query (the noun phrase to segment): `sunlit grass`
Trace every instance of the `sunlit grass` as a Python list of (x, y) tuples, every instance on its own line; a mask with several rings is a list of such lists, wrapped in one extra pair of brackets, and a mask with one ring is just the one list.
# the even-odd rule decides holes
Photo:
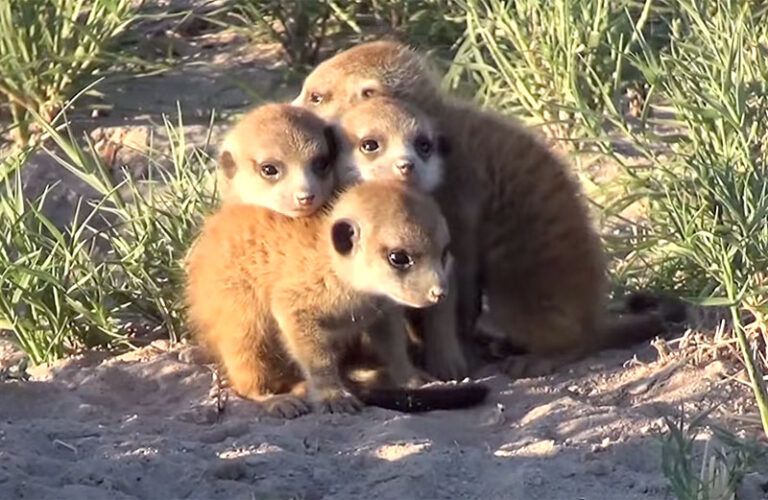
[(21, 169), (28, 152), (5, 159), (2, 199), (0, 203), (0, 320), (13, 331), (19, 343), (35, 363), (52, 360), (84, 348), (130, 343), (135, 336), (156, 331), (174, 340), (183, 336), (182, 273), (181, 263), (201, 219), (215, 202), (208, 176), (213, 162), (205, 153), (205, 145), (191, 147), (185, 142), (181, 120), (175, 123), (165, 119), (165, 130), (170, 142), (170, 153), (149, 152), (146, 157), (151, 175), (148, 179), (138, 180), (126, 174), (120, 182), (105, 166), (89, 140), (76, 141), (66, 128), (58, 130), (42, 123), (50, 137), (38, 154), (46, 154), (97, 191), (99, 199), (92, 203), (80, 202), (70, 227), (59, 229), (44, 215), (43, 207), (46, 195), (58, 187), (52, 186), (38, 199), (30, 201), (23, 198), (21, 190)]

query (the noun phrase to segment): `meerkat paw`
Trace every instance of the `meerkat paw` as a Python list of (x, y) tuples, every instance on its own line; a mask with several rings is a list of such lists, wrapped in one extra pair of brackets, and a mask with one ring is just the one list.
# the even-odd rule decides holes
[(355, 396), (344, 390), (334, 390), (325, 391), (315, 398), (315, 406), (320, 412), (327, 413), (355, 413), (360, 411), (364, 404)]
[(554, 372), (558, 367), (558, 363), (555, 359), (526, 355), (521, 355), (517, 356), (511, 356), (501, 363), (501, 370), (510, 377), (514, 379), (521, 378), (533, 378), (548, 375)]
[(464, 378), (468, 375), (468, 364), (463, 354), (459, 348), (451, 349), (428, 350), (425, 354), (425, 363), (427, 372), (441, 380), (460, 380)]
[(290, 394), (280, 394), (268, 398), (262, 401), (263, 408), (268, 415), (281, 418), (292, 419), (300, 416), (309, 413), (311, 409), (307, 401), (303, 398)]

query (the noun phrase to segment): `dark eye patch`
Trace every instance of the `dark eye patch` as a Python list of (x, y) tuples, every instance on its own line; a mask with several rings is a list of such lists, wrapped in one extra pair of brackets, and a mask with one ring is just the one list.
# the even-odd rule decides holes
[(283, 167), (280, 161), (272, 160), (266, 160), (256, 164), (255, 163), (254, 168), (259, 175), (264, 179), (271, 182), (277, 182), (283, 175)]
[(325, 155), (322, 155), (315, 158), (311, 161), (311, 168), (314, 174), (322, 177), (328, 174), (331, 169), (331, 161), (329, 156)]
[(321, 93), (314, 91), (309, 93), (309, 101), (313, 104), (317, 105), (321, 104), (324, 100), (324, 96)]
[(432, 141), (428, 137), (423, 135), (419, 135), (414, 141), (414, 145), (419, 156), (426, 160), (430, 156), (434, 148)]

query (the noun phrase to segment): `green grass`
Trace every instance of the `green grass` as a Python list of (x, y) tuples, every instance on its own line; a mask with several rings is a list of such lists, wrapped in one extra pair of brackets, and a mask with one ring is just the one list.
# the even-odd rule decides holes
[(30, 136), (31, 110), (49, 120), (57, 113), (62, 104), (76, 92), (84, 79), (94, 75), (105, 62), (109, 46), (135, 18), (135, 10), (130, 0), (6, 0), (0, 3), (0, 106), (5, 105), (9, 107), (15, 127), (15, 138), (21, 144), (26, 144)]
[(423, 48), (438, 50), (449, 55), (452, 47), (461, 34), (463, 10), (454, 1), (436, 0), (360, 0), (354, 1), (332, 0), (320, 2), (264, 0), (236, 0), (227, 10), (239, 29), (249, 35), (256, 41), (269, 41), (279, 43), (283, 50), (290, 76), (305, 75), (320, 59), (320, 49), (337, 49), (359, 41), (384, 35), (397, 37)]
[(732, 433), (718, 427), (705, 425), (706, 413), (696, 416), (687, 424), (682, 417), (674, 421), (666, 418), (667, 432), (662, 439), (662, 469), (676, 498), (680, 500), (736, 500), (736, 492), (745, 474), (751, 470), (757, 462), (765, 457), (766, 449), (739, 438)]
[(623, 65), (625, 57), (635, 46), (636, 39), (648, 20), (652, 5), (650, 1), (633, 8), (636, 2), (608, 0), (552, 0), (548, 1), (474, 0), (455, 0), (466, 12), (465, 20), (466, 30), (455, 60), (454, 71), (447, 77), (454, 88), (465, 78), (475, 86), (478, 98), (487, 105), (526, 117), (539, 124), (545, 124), (552, 135), (564, 138), (587, 135), (590, 122), (582, 116), (584, 112), (599, 112), (603, 110), (605, 97), (612, 98), (632, 72)]
[(183, 272), (181, 263), (202, 217), (215, 203), (208, 176), (213, 162), (204, 152), (205, 147), (188, 147), (182, 133), (183, 122), (172, 123), (166, 119), (165, 131), (170, 141), (170, 153), (150, 152), (146, 158), (152, 175), (146, 180), (135, 180), (128, 176), (120, 183), (105, 167), (87, 139), (76, 141), (67, 130), (57, 130), (42, 123), (51, 139), (43, 151), (97, 191), (100, 197), (93, 203), (80, 202), (73, 225), (60, 230), (43, 214), (45, 196), (58, 187), (53, 186), (37, 200), (27, 201), (21, 195), (20, 167), (28, 152), (7, 158), (4, 163), (3, 193), (0, 202), (0, 321), (13, 331), (19, 343), (34, 363), (50, 361), (86, 348), (130, 344), (143, 334), (156, 332), (175, 340), (184, 334), (182, 294)]
[[(767, 360), (752, 345), (766, 345), (768, 242), (768, 179), (765, 174), (768, 161), (768, 18), (766, 7), (744, 0), (688, 0), (644, 3), (565, 0), (508, 3), (501, 0), (457, 0), (467, 7), (467, 31), (451, 78), (473, 81), (480, 99), (493, 106), (523, 114), (535, 122), (563, 123), (572, 129), (555, 134), (568, 138), (578, 135), (624, 168), (620, 179), (626, 196), (606, 207), (605, 216), (626, 226), (628, 221), (618, 220), (622, 209), (638, 200), (646, 204), (644, 216), (624, 237), (608, 239), (628, 286), (675, 289), (701, 304), (730, 305), (737, 338), (768, 435), (768, 401), (763, 380)], [(618, 96), (633, 78), (648, 84), (648, 94), (639, 117), (633, 121), (626, 116)], [(745, 309), (758, 319), (746, 325), (740, 320)]]

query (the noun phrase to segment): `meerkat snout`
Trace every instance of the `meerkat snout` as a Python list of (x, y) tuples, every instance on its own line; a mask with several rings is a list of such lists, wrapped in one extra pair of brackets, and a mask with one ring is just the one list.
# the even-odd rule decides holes
[(434, 286), (428, 291), (429, 299), (435, 304), (440, 302), (446, 297), (447, 293), (444, 287), (440, 286)]
[(409, 159), (402, 159), (395, 162), (395, 168), (398, 174), (405, 179), (412, 174), (415, 167), (414, 162)]
[(297, 205), (301, 207), (311, 207), (315, 198), (316, 198), (314, 194), (303, 192), (299, 193), (296, 193), (295, 198)]

